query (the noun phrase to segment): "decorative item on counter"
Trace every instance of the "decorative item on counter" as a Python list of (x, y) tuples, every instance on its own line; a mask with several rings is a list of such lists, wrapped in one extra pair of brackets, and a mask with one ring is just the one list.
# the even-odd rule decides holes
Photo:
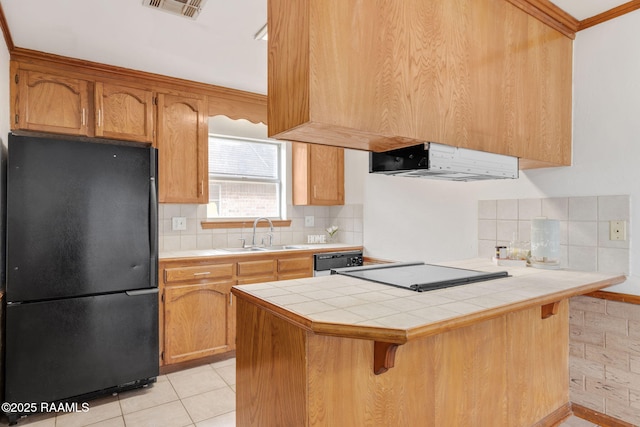
[(518, 242), (516, 233), (513, 233), (513, 237), (508, 246), (496, 246), (496, 255), (492, 259), (495, 265), (504, 266), (521, 267), (525, 267), (527, 264), (529, 256), (529, 242), (519, 241)]
[(335, 225), (333, 225), (331, 226), (325, 230), (328, 234), (329, 236), (329, 242), (333, 242), (334, 236), (337, 232), (339, 229), (339, 227)]
[(322, 244), (326, 243), (326, 236), (324, 235), (308, 235), (307, 238), (307, 243), (310, 244)]
[(533, 218), (531, 225), (531, 258), (530, 262), (532, 267), (547, 269), (556, 269), (560, 268), (560, 224), (559, 220), (543, 218)]

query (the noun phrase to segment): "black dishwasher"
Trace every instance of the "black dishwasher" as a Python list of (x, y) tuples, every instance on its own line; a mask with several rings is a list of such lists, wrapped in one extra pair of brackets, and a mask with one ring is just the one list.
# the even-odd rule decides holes
[(341, 252), (331, 252), (314, 254), (314, 276), (330, 275), (332, 269), (350, 267), (363, 266), (363, 251), (343, 251)]

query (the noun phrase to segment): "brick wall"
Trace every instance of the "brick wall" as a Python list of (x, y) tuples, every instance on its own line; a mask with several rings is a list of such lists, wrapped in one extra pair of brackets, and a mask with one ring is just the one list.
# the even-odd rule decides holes
[(636, 425), (640, 425), (640, 305), (581, 296), (570, 299), (570, 387), (571, 401), (599, 412)]

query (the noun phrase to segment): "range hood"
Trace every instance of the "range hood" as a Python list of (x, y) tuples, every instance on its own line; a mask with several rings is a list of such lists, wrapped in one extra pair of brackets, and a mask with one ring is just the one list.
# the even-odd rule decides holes
[(518, 158), (509, 156), (453, 147), (435, 143), (426, 143), (384, 152), (370, 152), (370, 173), (375, 173), (398, 176), (426, 178), (453, 181), (470, 181), (500, 179), (518, 179)]

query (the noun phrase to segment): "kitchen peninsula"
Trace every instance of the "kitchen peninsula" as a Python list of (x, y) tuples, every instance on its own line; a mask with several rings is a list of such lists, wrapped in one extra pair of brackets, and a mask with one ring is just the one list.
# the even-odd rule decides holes
[[(624, 275), (516, 268), (508, 270), (511, 277), (420, 293), (339, 275), (233, 287), (237, 307), (237, 425), (268, 426), (274, 425), (323, 426), (339, 425), (510, 426), (553, 425), (570, 414), (569, 397), (568, 356), (569, 327), (568, 298), (624, 282)], [(504, 270), (485, 260), (476, 259), (444, 264), (449, 266), (485, 271)]]

